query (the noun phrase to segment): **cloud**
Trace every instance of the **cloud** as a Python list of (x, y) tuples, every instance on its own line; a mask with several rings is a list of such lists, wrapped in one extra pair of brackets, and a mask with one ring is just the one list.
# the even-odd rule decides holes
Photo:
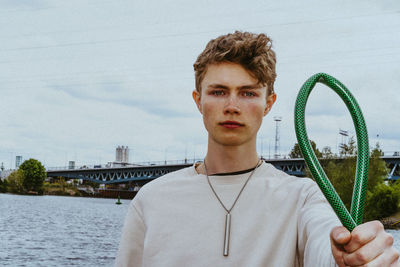
[[(209, 39), (237, 29), (268, 33), (273, 38), (278, 60), (278, 76), (275, 88), (279, 99), (262, 125), (259, 139), (263, 139), (264, 153), (274, 147), (275, 133), (274, 116), (282, 116), (281, 129), (281, 151), (289, 150), (296, 141), (293, 123), (293, 113), (297, 92), (306, 79), (315, 73), (323, 71), (332, 75), (344, 83), (355, 96), (363, 111), (372, 142), (380, 133), (380, 142), (385, 149), (395, 150), (400, 147), (400, 135), (399, 96), (398, 92), (400, 57), (397, 32), (399, 1), (387, 0), (378, 3), (358, 0), (340, 5), (331, 0), (319, 5), (316, 0), (307, 5), (294, 3), (255, 1), (248, 3), (216, 2), (212, 9), (198, 1), (164, 4), (154, 1), (115, 3), (111, 1), (67, 2), (59, 3), (35, 0), (12, 1), (8, 0), (0, 4), (6, 10), (1, 13), (0, 21), (10, 24), (0, 41), (0, 62), (2, 130), (0, 134), (0, 148), (8, 152), (0, 153), (0, 161), (9, 162), (12, 154), (41, 156), (49, 165), (61, 165), (72, 159), (85, 164), (114, 160), (116, 145), (128, 145), (132, 150), (132, 159), (136, 161), (182, 158), (186, 155), (204, 156), (207, 148), (207, 133), (191, 97), (191, 91), (194, 86), (192, 64)], [(319, 84), (313, 91), (307, 104), (306, 118), (309, 135), (320, 146), (336, 147), (339, 127), (354, 132), (350, 115), (342, 101), (331, 89)], [(251, 18), (239, 14), (252, 14)]]
[(94, 87), (91, 89), (85, 89), (79, 86), (62, 84), (64, 85), (51, 85), (50, 88), (60, 91), (74, 98), (87, 101), (92, 101), (104, 103), (111, 103), (140, 109), (149, 114), (158, 116), (163, 118), (178, 117), (193, 117), (193, 113), (180, 111), (178, 105), (179, 101), (172, 101), (168, 98), (156, 98), (153, 92), (147, 93), (145, 97), (134, 92), (130, 92), (122, 87), (122, 82), (114, 82), (112, 83), (104, 82), (101, 87)]

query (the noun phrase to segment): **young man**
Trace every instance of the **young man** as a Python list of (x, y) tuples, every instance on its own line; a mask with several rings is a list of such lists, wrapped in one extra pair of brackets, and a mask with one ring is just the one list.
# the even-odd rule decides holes
[(252, 267), (261, 266), (398, 266), (398, 253), (392, 246), (393, 238), (385, 232), (380, 222), (370, 222), (359, 226), (350, 234), (340, 223), (315, 183), (311, 179), (292, 177), (260, 160), (256, 150), (256, 136), (263, 119), (268, 113), (276, 99), (273, 86), (275, 79), (275, 54), (271, 49), (271, 41), (266, 35), (237, 32), (210, 41), (195, 63), (196, 89), (193, 93), (194, 100), (202, 116), (208, 135), (208, 150), (204, 162), (161, 177), (143, 187), (131, 203), (123, 230), (116, 266), (248, 266)]

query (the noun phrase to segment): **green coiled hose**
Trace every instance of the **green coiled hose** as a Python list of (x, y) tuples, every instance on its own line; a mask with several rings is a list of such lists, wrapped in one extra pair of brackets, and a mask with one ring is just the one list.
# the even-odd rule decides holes
[[(369, 159), (369, 150), (368, 135), (363, 115), (360, 108), (352, 94), (349, 91), (341, 82), (325, 73), (318, 73), (309, 78), (303, 85), (298, 94), (295, 106), (295, 111), (294, 118), (296, 134), (299, 146), (305, 161), (312, 175), (323, 193), (344, 226), (351, 232), (357, 225), (362, 223), (363, 214), (368, 175)], [(342, 99), (345, 103), (351, 114), (356, 131), (357, 141), (357, 165), (350, 214), (332, 185), (318, 161), (310, 143), (307, 135), (305, 123), (305, 111), (306, 103), (311, 92), (314, 87), (318, 82), (325, 84), (336, 92)]]

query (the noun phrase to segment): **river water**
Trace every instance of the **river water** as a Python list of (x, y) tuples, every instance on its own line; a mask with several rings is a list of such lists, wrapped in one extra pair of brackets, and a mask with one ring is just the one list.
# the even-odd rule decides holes
[[(130, 200), (122, 200), (123, 205), (116, 205), (113, 199), (50, 196), (25, 196), (5, 194), (0, 194), (0, 266), (112, 266), (116, 255), (124, 219)], [(395, 239), (395, 246), (400, 250), (400, 231), (391, 231)]]
[(0, 266), (112, 266), (116, 255), (124, 219), (130, 200), (122, 200), (123, 205), (116, 205), (113, 199), (50, 196), (24, 196), (5, 194), (0, 194)]

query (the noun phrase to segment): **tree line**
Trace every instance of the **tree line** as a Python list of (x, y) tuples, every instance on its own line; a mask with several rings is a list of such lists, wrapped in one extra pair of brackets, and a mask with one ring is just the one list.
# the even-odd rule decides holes
[[(395, 214), (399, 210), (400, 200), (400, 182), (389, 182), (385, 180), (390, 171), (387, 167), (385, 161), (379, 158), (384, 155), (378, 142), (370, 153), (370, 158), (366, 199), (364, 214), (364, 221), (368, 221), (377, 219), (381, 219)], [(325, 147), (320, 151), (317, 147), (314, 141), (309, 140), (316, 155), (320, 160), (322, 166), (326, 174), (335, 188), (348, 210), (350, 210), (356, 170), (357, 152), (356, 143), (353, 136), (347, 142), (340, 147), (339, 155), (332, 153), (330, 147)], [(298, 158), (302, 157), (299, 145), (296, 143), (289, 154), (290, 158)], [(306, 176), (312, 177), (310, 171), (306, 167)]]
[(45, 180), (46, 176), (46, 172), (44, 167), (41, 162), (35, 159), (30, 159), (25, 161), (20, 165), (18, 170), (13, 171), (3, 182), (0, 178), (0, 192), (7, 192), (19, 194), (28, 194), (30, 193), (42, 195), (43, 193), (43, 184)]

